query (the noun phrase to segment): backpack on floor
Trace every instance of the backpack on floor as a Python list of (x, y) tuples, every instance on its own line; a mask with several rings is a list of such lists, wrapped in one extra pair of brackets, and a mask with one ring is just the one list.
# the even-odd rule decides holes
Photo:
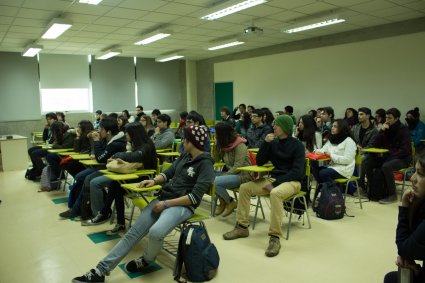
[(319, 194), (315, 194), (313, 210), (319, 218), (322, 218), (328, 220), (340, 219), (344, 217), (346, 207), (343, 196), (339, 187), (334, 181), (329, 181), (331, 182), (321, 183), (316, 190)]
[(57, 190), (59, 186), (59, 180), (55, 180), (53, 181), (51, 180), (52, 172), (50, 165), (48, 165), (43, 168), (40, 180), (40, 188), (42, 191), (46, 191)]
[(374, 171), (372, 178), (373, 179), (369, 181), (369, 199), (372, 200), (377, 201), (382, 199), (388, 196), (388, 192), (383, 172), (382, 172), (381, 168), (375, 168)]
[(32, 168), (27, 169), (25, 174), (25, 178), (29, 180), (35, 181), (37, 177), (38, 177), (36, 168), (32, 167)]
[(211, 243), (206, 229), (204, 225), (198, 225), (190, 224), (182, 229), (180, 237), (175, 266), (173, 274), (174, 278), (177, 282), (181, 282), (182, 277), (192, 282), (202, 282), (211, 280), (216, 275), (220, 260), (218, 252), (215, 246)]

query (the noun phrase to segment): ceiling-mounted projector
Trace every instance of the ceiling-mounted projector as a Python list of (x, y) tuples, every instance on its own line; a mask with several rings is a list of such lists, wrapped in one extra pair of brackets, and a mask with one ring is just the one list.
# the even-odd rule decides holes
[(244, 29), (244, 33), (247, 34), (261, 34), (263, 33), (263, 29), (260, 28), (255, 26), (249, 26)]

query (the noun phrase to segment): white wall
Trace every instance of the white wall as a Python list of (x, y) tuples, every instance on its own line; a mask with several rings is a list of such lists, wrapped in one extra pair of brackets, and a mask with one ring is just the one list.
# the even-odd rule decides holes
[(405, 112), (418, 106), (425, 117), (425, 32), (381, 39), (287, 53), (219, 63), (214, 64), (214, 82), (234, 81), (234, 105), (241, 103), (251, 104), (257, 107), (269, 107), (273, 111), (282, 110), (287, 105), (294, 105), (296, 117), (310, 110), (322, 106), (333, 106), (337, 117), (342, 117), (346, 107), (369, 107), (374, 111), (378, 108), (398, 107), (404, 117)]

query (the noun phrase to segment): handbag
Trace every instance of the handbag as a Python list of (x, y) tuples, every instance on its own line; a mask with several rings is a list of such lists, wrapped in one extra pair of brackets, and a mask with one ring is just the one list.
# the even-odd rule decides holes
[(132, 163), (124, 161), (124, 160), (118, 158), (116, 159), (108, 159), (106, 166), (107, 169), (112, 172), (125, 174), (132, 173), (143, 167), (143, 163), (133, 162)]

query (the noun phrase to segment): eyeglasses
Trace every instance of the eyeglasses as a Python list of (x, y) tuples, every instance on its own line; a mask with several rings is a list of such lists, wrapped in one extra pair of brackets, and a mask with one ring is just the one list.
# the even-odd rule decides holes
[(252, 113), (251, 118), (257, 118), (260, 117), (256, 114), (253, 114)]

